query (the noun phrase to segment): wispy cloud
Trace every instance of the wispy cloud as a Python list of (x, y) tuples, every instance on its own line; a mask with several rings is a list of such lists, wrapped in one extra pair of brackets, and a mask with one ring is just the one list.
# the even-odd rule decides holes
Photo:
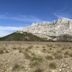
[(58, 18), (66, 17), (63, 15), (58, 13), (54, 13), (54, 16)]
[(22, 15), (14, 16), (4, 15), (0, 15), (0, 19), (10, 19), (19, 21), (28, 22), (33, 22), (38, 21), (36, 22), (43, 21), (39, 18), (34, 16), (26, 15)]
[(21, 29), (23, 27), (14, 27), (10, 26), (12, 27), (8, 26), (0, 26), (0, 30), (6, 30), (6, 31), (10, 30), (11, 31), (12, 30), (13, 31)]
[(16, 31), (17, 30), (19, 30), (23, 28), (21, 27), (16, 27), (4, 26), (0, 26), (0, 37), (4, 36)]
[[(9, 22), (11, 21), (12, 22), (14, 21), (14, 22), (17, 22), (15, 25), (15, 26), (17, 26), (18, 21), (21, 21), (20, 24), (22, 22), (26, 23), (26, 24), (23, 24), (26, 25), (27, 23), (38, 22), (42, 21), (40, 18), (34, 16), (31, 16), (31, 15), (17, 15), (17, 16), (14, 15), (14, 16), (8, 14), (2, 14), (2, 15), (0, 15), (0, 19), (4, 19), (6, 21), (6, 20), (10, 20)], [(9, 27), (7, 23), (4, 24), (6, 26), (0, 26), (0, 36), (5, 36), (5, 35), (9, 34), (17, 30), (21, 29), (22, 27), (12, 27), (12, 25), (10, 25)], [(2, 20), (2, 21), (4, 21)], [(12, 21), (11, 20), (12, 20)], [(1, 24), (2, 25), (2, 24)]]
[(72, 17), (70, 12), (71, 11), (66, 8), (63, 8), (65, 9), (55, 11), (53, 14), (55, 17), (60, 18), (64, 17), (68, 18), (72, 18)]

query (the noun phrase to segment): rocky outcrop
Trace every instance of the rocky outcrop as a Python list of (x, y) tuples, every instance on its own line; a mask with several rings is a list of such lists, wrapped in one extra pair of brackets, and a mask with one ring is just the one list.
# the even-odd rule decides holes
[(60, 18), (51, 22), (46, 22), (32, 23), (32, 25), (26, 27), (20, 30), (16, 31), (16, 32), (2, 38), (0, 38), (0, 40), (4, 40), (13, 41), (11, 40), (20, 41), (66, 41), (64, 42), (68, 41), (72, 41), (72, 20), (67, 18)]
[[(23, 32), (21, 31), (31, 33), (38, 36), (43, 38), (47, 38), (48, 40), (52, 39), (53, 40), (57, 40), (59, 36), (63, 35), (67, 35), (66, 34), (71, 36), (72, 34), (72, 20), (67, 18), (60, 18), (51, 22), (43, 22), (39, 23), (41, 22), (37, 23), (32, 23), (32, 25), (30, 26), (28, 26), (22, 29), (20, 32)], [(53, 39), (53, 37), (54, 37), (54, 38)], [(56, 37), (57, 37), (57, 38), (56, 39)]]

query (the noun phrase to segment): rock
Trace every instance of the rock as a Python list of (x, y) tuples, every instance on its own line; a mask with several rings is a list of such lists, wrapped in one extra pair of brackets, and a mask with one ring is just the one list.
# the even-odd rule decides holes
[[(42, 22), (36, 23), (32, 23), (32, 25), (25, 27), (21, 30), (19, 31), (22, 32), (20, 31), (24, 32), (28, 32), (43, 38), (47, 38), (49, 40), (57, 41), (58, 38), (55, 37), (63, 35), (68, 35), (72, 36), (72, 19), (64, 18), (60, 18), (51, 22)], [(71, 40), (72, 40), (72, 39), (71, 38)]]

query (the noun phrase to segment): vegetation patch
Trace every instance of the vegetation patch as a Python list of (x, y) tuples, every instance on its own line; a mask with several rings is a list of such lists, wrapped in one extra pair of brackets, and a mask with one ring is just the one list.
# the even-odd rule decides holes
[(52, 69), (56, 69), (57, 67), (56, 63), (53, 62), (49, 64), (49, 68)]
[(53, 60), (54, 59), (53, 56), (47, 55), (46, 58), (48, 60)]
[(43, 72), (43, 70), (39, 68), (34, 71), (35, 72)]
[(32, 56), (31, 63), (31, 67), (37, 66), (42, 63), (43, 59), (40, 57), (38, 57), (34, 56), (33, 58)]

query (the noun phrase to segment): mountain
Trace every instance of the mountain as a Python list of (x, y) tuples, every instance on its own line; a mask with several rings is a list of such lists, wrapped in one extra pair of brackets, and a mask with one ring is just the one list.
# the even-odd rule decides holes
[[(42, 38), (46, 38), (47, 40), (53, 40), (54, 41), (60, 40), (60, 38), (63, 38), (61, 36), (63, 36), (63, 37), (67, 35), (67, 38), (68, 38), (68, 34), (70, 38), (72, 36), (72, 19), (68, 19), (68, 18), (60, 18), (51, 22), (39, 22), (39, 23), (32, 23), (33, 24), (22, 29), (22, 30), (19, 31), (19, 32), (28, 32), (28, 33), (32, 33), (32, 34)], [(60, 38), (59, 37), (60, 37)], [(71, 39), (72, 40), (72, 39)]]
[(72, 42), (72, 36), (67, 34), (62, 34), (64, 35), (61, 35), (55, 38), (57, 38), (57, 41), (66, 42)]
[(0, 41), (46, 41), (44, 39), (34, 35), (30, 33), (25, 32), (21, 33), (19, 32), (15, 32), (11, 34), (4, 37), (0, 38)]
[(51, 22), (42, 22), (32, 23), (32, 25), (25, 27), (24, 28), (13, 33), (4, 37), (0, 38), (0, 40), (11, 41), (72, 41), (72, 19), (64, 18), (60, 18)]

